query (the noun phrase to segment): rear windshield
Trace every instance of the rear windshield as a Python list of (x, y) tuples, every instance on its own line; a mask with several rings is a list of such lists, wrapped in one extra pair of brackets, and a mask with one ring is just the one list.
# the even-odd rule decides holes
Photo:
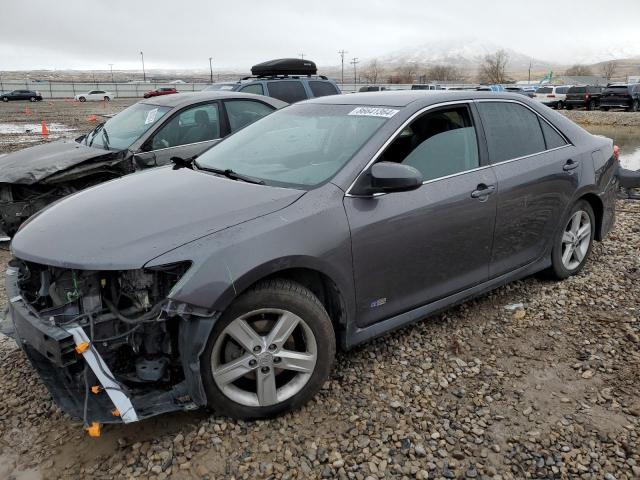
[(543, 88), (539, 88), (536, 93), (540, 93), (545, 94), (552, 93), (553, 89), (549, 87), (541, 87)]
[(586, 87), (571, 87), (568, 92), (569, 93), (586, 93)]
[(560, 87), (556, 88), (556, 93), (561, 94), (566, 94), (570, 87)]
[(325, 81), (316, 81), (312, 80), (308, 82), (314, 96), (319, 97), (338, 94), (336, 87), (332, 83)]

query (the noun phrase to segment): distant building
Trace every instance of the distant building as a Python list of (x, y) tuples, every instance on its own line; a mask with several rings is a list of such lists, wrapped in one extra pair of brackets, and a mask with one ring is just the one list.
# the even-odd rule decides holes
[(640, 83), (640, 76), (628, 76), (627, 80), (629, 84), (634, 83)]

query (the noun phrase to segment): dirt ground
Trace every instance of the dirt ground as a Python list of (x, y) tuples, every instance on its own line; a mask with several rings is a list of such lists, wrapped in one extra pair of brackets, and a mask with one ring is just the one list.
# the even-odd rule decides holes
[[(336, 478), (366, 480), (381, 478), (477, 478), (508, 479), (536, 478), (640, 479), (640, 202), (619, 201), (617, 226), (604, 242), (596, 244), (586, 268), (577, 276), (558, 283), (536, 276), (506, 286), (421, 323), (384, 336), (352, 351), (340, 353), (330, 379), (313, 401), (299, 411), (272, 420), (255, 422), (233, 421), (203, 410), (161, 416), (126, 426), (107, 426), (99, 439), (88, 438), (79, 421), (61, 413), (14, 341), (0, 335), (0, 479), (85, 478)], [(74, 135), (92, 128), (89, 115), (121, 109), (126, 102), (113, 101), (109, 105), (56, 102), (0, 104), (0, 123), (55, 122), (75, 128), (63, 135)], [(0, 153), (23, 148), (0, 133)], [(0, 249), (0, 271), (4, 271), (10, 252)], [(0, 305), (7, 303), (3, 280), (0, 284)], [(25, 104), (33, 112), (29, 118), (24, 113)], [(43, 140), (32, 133), (34, 143)]]

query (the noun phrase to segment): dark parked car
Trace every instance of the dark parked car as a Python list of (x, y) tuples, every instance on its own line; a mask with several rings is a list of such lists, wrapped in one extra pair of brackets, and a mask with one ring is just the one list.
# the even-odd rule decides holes
[(610, 84), (605, 89), (600, 99), (600, 108), (606, 111), (612, 108), (623, 108), (629, 111), (637, 112), (640, 111), (640, 84)]
[(367, 86), (360, 87), (358, 91), (358, 92), (362, 93), (363, 92), (367, 92), (384, 91), (388, 89), (384, 86), (374, 85), (365, 85)]
[(317, 75), (317, 69), (315, 63), (310, 60), (294, 59), (276, 59), (252, 66), (252, 76), (243, 78), (234, 88), (235, 91), (269, 96), (289, 103), (293, 103), (312, 98), (341, 94), (340, 90), (336, 83), (325, 76)]
[(567, 90), (565, 101), (566, 110), (571, 110), (575, 107), (581, 108), (585, 108), (588, 110), (594, 110), (598, 108), (600, 99), (603, 91), (603, 87), (597, 86), (572, 86)]
[(177, 89), (174, 87), (161, 87), (154, 90), (147, 92), (143, 95), (144, 98), (148, 98), (165, 95), (173, 94), (178, 93)]
[(287, 104), (267, 97), (230, 92), (209, 92), (205, 94), (191, 93), (162, 97), (138, 102), (96, 127), (89, 133), (74, 140), (63, 140), (35, 146), (0, 157), (0, 240), (7, 240), (27, 218), (47, 205), (75, 191), (143, 169), (168, 164), (173, 156), (187, 158), (201, 153), (225, 136)]
[(84, 418), (85, 422), (130, 422), (159, 413), (209, 405), (222, 414), (240, 418), (268, 417), (303, 405), (320, 389), (330, 373), (337, 345), (348, 348), (514, 280), (547, 268), (560, 280), (583, 269), (595, 240), (603, 239), (614, 223), (617, 163), (611, 139), (591, 135), (552, 110), (521, 95), (492, 92), (422, 92), (400, 91), (325, 97), (286, 107), (230, 136), (189, 164), (152, 170), (101, 185), (59, 202), (29, 220), (12, 240), (13, 259), (7, 272), (7, 298), (16, 336), (57, 402), (70, 414)]
[(15, 100), (28, 100), (32, 102), (41, 101), (43, 97), (41, 95), (38, 91), (28, 90), (16, 90), (0, 94), (0, 99), (4, 102)]
[(515, 93), (527, 96), (530, 98), (534, 98), (535, 94), (535, 92), (531, 91), (526, 91), (522, 88), (517, 86), (506, 86), (504, 87), (506, 91), (511, 93)]

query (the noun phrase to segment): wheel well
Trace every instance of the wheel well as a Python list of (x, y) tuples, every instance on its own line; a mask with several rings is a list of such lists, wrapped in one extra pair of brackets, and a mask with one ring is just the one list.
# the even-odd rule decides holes
[(604, 213), (604, 207), (602, 202), (600, 198), (596, 195), (592, 193), (588, 193), (579, 198), (588, 202), (592, 208), (594, 213), (596, 225), (595, 226), (595, 239), (599, 241), (602, 239), (602, 225)]
[(346, 308), (344, 300), (337, 286), (333, 280), (326, 275), (315, 270), (302, 268), (293, 268), (276, 272), (260, 280), (260, 282), (277, 278), (286, 279), (299, 283), (310, 290), (319, 300), (325, 308), (333, 324), (337, 342), (340, 345), (339, 339), (344, 330), (346, 323)]

